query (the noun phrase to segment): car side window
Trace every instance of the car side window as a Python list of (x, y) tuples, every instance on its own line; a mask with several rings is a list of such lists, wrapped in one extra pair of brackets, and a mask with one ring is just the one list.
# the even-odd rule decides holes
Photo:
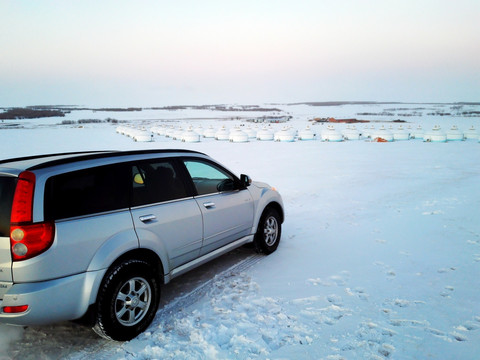
[(46, 183), (44, 207), (45, 207), (45, 218), (51, 220), (56, 220), (127, 208), (129, 207), (128, 168), (122, 165), (108, 165), (60, 174), (49, 178)]
[(207, 162), (196, 160), (185, 160), (184, 163), (192, 179), (198, 195), (203, 195), (221, 192), (222, 191), (227, 191), (234, 190), (235, 179), (232, 176), (222, 169)]
[(177, 172), (173, 164), (169, 161), (159, 160), (144, 162), (132, 166), (131, 183), (133, 188), (132, 197), (132, 206), (138, 206), (179, 199), (187, 197), (187, 191), (181, 177)]

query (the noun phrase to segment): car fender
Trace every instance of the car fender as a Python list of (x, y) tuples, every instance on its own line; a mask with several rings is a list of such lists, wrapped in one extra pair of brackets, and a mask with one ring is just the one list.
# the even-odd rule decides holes
[(269, 206), (274, 206), (279, 209), (280, 209), (282, 221), (283, 223), (284, 214), (284, 210), (282, 198), (278, 192), (267, 185), (262, 183), (253, 183), (248, 189), (251, 193), (254, 199), (255, 207), (255, 213), (253, 226), (252, 233), (256, 233), (258, 224), (263, 213), (265, 209)]

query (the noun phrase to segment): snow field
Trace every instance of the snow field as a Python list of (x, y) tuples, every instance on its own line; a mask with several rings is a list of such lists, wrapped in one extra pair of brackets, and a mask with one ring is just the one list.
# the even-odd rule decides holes
[(237, 174), (243, 173), (276, 187), (283, 196), (286, 212), (282, 238), (278, 251), (267, 257), (251, 255), (252, 249), (240, 249), (175, 280), (164, 289), (163, 300), (156, 318), (148, 331), (128, 343), (111, 343), (95, 337), (91, 332), (76, 325), (65, 323), (44, 327), (18, 328), (0, 324), (0, 337), (7, 356), (12, 358), (129, 359), (390, 359), (476, 359), (480, 350), (480, 298), (479, 289), (480, 246), (479, 143), (471, 141), (433, 144), (414, 141), (380, 144), (361, 141), (338, 143), (328, 143), (319, 141), (284, 143), (254, 141), (234, 144), (212, 140), (189, 144), (165, 140), (148, 143), (137, 143), (115, 133), (113, 126), (97, 125), (81, 129), (61, 127), (7, 130), (0, 133), (2, 156), (9, 157), (38, 153), (92, 149), (185, 148), (205, 152), (226, 165)]

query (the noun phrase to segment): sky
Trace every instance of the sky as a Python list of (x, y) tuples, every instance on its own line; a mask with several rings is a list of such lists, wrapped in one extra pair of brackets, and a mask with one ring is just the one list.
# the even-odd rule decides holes
[(117, 106), (151, 106), (231, 103), (248, 104), (314, 101), (380, 101), (435, 102), (480, 101), (480, 33), (479, 28), (480, 0), (357, 0), (243, 0), (239, 1), (213, 0), (136, 0), (41, 0), (0, 0), (0, 106), (52, 105)]

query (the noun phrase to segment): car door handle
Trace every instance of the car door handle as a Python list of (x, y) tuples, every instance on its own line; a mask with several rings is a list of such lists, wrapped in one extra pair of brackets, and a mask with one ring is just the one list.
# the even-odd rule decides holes
[(152, 214), (150, 214), (148, 215), (141, 216), (139, 217), (140, 221), (141, 221), (145, 223), (146, 222), (151, 221), (156, 219), (156, 216)]
[(206, 202), (208, 203), (203, 203), (203, 206), (208, 209), (209, 208), (211, 208), (215, 206), (215, 203), (213, 202)]

